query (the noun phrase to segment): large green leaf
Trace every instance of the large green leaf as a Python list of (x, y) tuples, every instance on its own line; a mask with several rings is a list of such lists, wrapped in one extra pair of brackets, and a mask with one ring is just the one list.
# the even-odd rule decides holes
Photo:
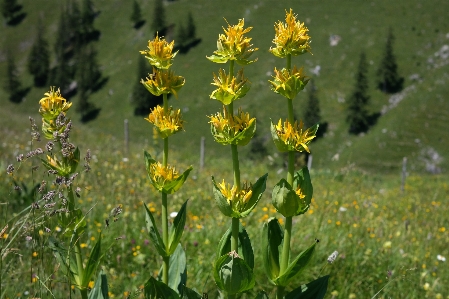
[(203, 297), (199, 294), (193, 290), (188, 288), (189, 287), (183, 286), (183, 288), (182, 295), (180, 299), (202, 299)]
[(318, 278), (313, 281), (299, 287), (293, 290), (286, 295), (284, 299), (323, 299), (326, 293), (329, 279), (329, 275)]
[(150, 278), (144, 286), (144, 295), (145, 299), (180, 299), (180, 296), (172, 289), (167, 285), (162, 282), (157, 281), (157, 280), (152, 277), (150, 277)]
[(280, 264), (283, 241), (284, 236), (283, 231), (277, 219), (275, 218), (270, 218), (266, 224), (265, 222), (263, 226), (262, 241), (262, 245), (261, 243), (263, 261), (266, 274), (271, 282), (275, 283), (275, 279), (279, 276), (280, 270)]
[(226, 197), (224, 197), (217, 185), (215, 181), (213, 176), (212, 175), (213, 188), (213, 192), (215, 200), (216, 203), (220, 211), (226, 216), (231, 217), (236, 216), (237, 219), (239, 214), (235, 215), (234, 214), (232, 208), (228, 201)]
[(146, 213), (145, 220), (147, 229), (149, 233), (149, 236), (152, 241), (152, 242), (159, 254), (160, 255), (164, 257), (168, 255), (166, 251), (165, 246), (157, 228), (154, 218), (151, 212), (148, 208), (146, 204), (144, 202), (144, 206)]
[(255, 283), (254, 275), (252, 269), (246, 264), (244, 260), (239, 257), (235, 252), (231, 252), (220, 257), (216, 261), (214, 267), (214, 278), (217, 285), (221, 290), (225, 292), (229, 295), (233, 295), (239, 293), (249, 290), (253, 288)]
[(306, 212), (309, 208), (312, 199), (313, 193), (313, 188), (309, 172), (307, 167), (303, 167), (302, 169), (295, 173), (294, 179), (293, 182), (293, 187), (295, 190), (299, 187), (301, 190), (303, 195), (306, 197), (302, 199), (302, 200), (305, 205), (303, 208), (296, 211), (296, 215), (302, 214)]
[(101, 270), (98, 275), (96, 281), (95, 279), (95, 284), (93, 288), (89, 294), (88, 299), (109, 299), (108, 292), (108, 286), (106, 274), (103, 273), (103, 270)]
[(101, 255), (101, 233), (98, 239), (98, 240), (92, 249), (88, 260), (84, 269), (84, 272), (82, 278), (81, 286), (83, 287), (87, 287), (90, 280), (93, 274), (101, 261), (102, 256)]
[(297, 275), (306, 267), (310, 260), (314, 252), (315, 247), (317, 243), (316, 242), (313, 244), (307, 249), (299, 254), (289, 265), (285, 272), (278, 277), (275, 281), (277, 285), (285, 286)]
[(50, 236), (48, 240), (49, 246), (60, 265), (64, 274), (70, 278), (71, 282), (76, 282), (78, 279), (78, 275), (77, 271), (78, 271), (74, 255), (69, 252), (62, 246), (61, 242), (54, 237)]
[(272, 193), (272, 203), (276, 210), (285, 217), (291, 217), (295, 215), (297, 210), (299, 210), (302, 201), (296, 193), (291, 186), (285, 179), (281, 179), (274, 187)]
[(177, 214), (174, 220), (172, 229), (169, 236), (169, 255), (173, 254), (173, 253), (177, 248), (183, 233), (185, 225), (186, 219), (186, 211), (188, 199), (182, 206), (180, 210)]
[(190, 166), (184, 171), (182, 175), (181, 175), (176, 179), (168, 183), (164, 184), (164, 185), (160, 191), (168, 194), (172, 194), (179, 190), (182, 186), (187, 178), (189, 174), (193, 168), (194, 167)]
[[(239, 238), (238, 251), (242, 257), (251, 269), (254, 269), (254, 256), (252, 247), (250, 239), (244, 227), (239, 222), (239, 229), (238, 240)], [(217, 256), (223, 256), (231, 251), (231, 242), (232, 232), (230, 227), (222, 237), (217, 248)]]
[[(179, 242), (177, 248), (172, 255), (170, 255), (169, 261), (168, 286), (180, 294), (181, 294), (183, 286), (185, 286), (187, 282), (187, 270), (186, 257), (185, 252)], [(159, 270), (158, 280), (162, 282), (163, 272), (163, 267)]]
[(241, 218), (246, 217), (256, 206), (263, 194), (266, 188), (266, 183), (268, 175), (268, 173), (259, 178), (253, 186), (252, 184), (252, 195), (250, 199), (245, 205), (245, 210), (241, 212)]

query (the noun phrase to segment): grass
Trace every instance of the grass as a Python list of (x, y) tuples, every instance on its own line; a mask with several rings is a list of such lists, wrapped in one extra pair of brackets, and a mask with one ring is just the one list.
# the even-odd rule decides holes
[[(423, 5), (418, 1), (376, 1), (355, 3), (351, 1), (301, 2), (253, 1), (249, 2), (229, 1), (220, 4), (219, 14), (215, 13), (215, 2), (197, 0), (166, 2), (167, 21), (176, 25), (187, 18), (187, 11), (192, 11), (197, 27), (197, 34), (203, 41), (185, 55), (178, 55), (174, 67), (177, 73), (186, 77), (186, 85), (173, 105), (182, 109), (187, 122), (185, 134), (181, 134), (171, 146), (195, 149), (184, 153), (183, 160), (198, 161), (200, 137), (206, 136), (206, 154), (213, 152), (225, 153), (224, 148), (212, 142), (207, 123), (207, 117), (219, 109), (217, 103), (208, 99), (211, 90), (212, 73), (219, 69), (204, 57), (213, 53), (217, 36), (225, 23), (224, 16), (231, 24), (244, 17), (247, 25), (254, 27), (250, 35), (258, 49), (258, 62), (246, 68), (246, 74), (254, 85), (242, 107), (251, 111), (258, 118), (258, 135), (268, 137), (270, 118), (283, 115), (282, 105), (271, 104), (283, 99), (270, 91), (267, 81), (278, 61), (267, 51), (271, 44), (274, 22), (283, 18), (284, 10), (291, 7), (308, 26), (312, 37), (313, 56), (307, 55), (294, 59), (292, 63), (304, 66), (307, 73), (317, 65), (321, 66), (320, 75), (316, 77), (323, 118), (329, 125), (326, 137), (314, 144), (314, 163), (319, 167), (337, 168), (353, 163), (365, 170), (386, 172), (399, 171), (403, 155), (409, 157), (410, 168), (420, 171), (426, 170), (426, 151), (431, 149), (443, 158), (437, 165), (443, 172), (447, 168), (448, 158), (445, 150), (449, 145), (444, 137), (447, 103), (444, 99), (447, 89), (447, 72), (444, 67), (435, 67), (427, 61), (440, 49), (446, 42), (449, 23), (443, 12), (447, 10), (448, 2), (437, 1), (438, 5)], [(102, 109), (96, 120), (83, 126), (83, 130), (122, 138), (123, 120), (129, 119), (131, 140), (141, 146), (151, 140), (151, 131), (142, 119), (133, 115), (133, 109), (129, 101), (136, 74), (138, 51), (144, 49), (150, 36), (149, 26), (154, 2), (142, 2), (142, 10), (147, 22), (140, 30), (134, 30), (129, 19), (132, 7), (123, 1), (102, 2), (98, 1), (94, 4), (100, 13), (94, 26), (101, 31), (101, 39), (96, 44), (103, 73), (109, 80), (105, 86), (91, 97), (91, 101)], [(356, 66), (360, 52), (364, 50), (370, 63), (369, 78), (372, 111), (380, 111), (390, 98), (375, 89), (375, 71), (380, 60), (389, 26), (393, 28), (395, 38), (394, 49), (398, 62), (400, 74), (405, 77), (405, 87), (415, 86), (396, 107), (387, 112), (364, 137), (348, 135), (345, 120), (345, 104), (341, 100), (349, 97), (353, 87)], [(26, 73), (26, 60), (35, 34), (32, 29), (40, 14), (48, 15), (60, 10), (60, 1), (49, 1), (39, 4), (33, 1), (22, 1), (27, 16), (19, 26), (4, 28), (0, 37), (3, 55), (7, 47), (15, 52), (24, 86), (31, 86), (32, 78)], [(0, 90), (0, 100), (3, 108), (0, 113), (2, 127), (12, 128), (11, 114), (18, 116), (36, 115), (36, 110), (30, 101), (36, 102), (47, 89), (32, 88), (25, 103), (18, 105), (8, 103), (5, 92)], [(58, 18), (46, 18), (48, 39), (52, 45)], [(330, 34), (339, 34), (343, 40), (334, 48), (329, 45)], [(408, 78), (417, 73), (422, 79), (421, 84)], [(0, 62), (0, 75), (4, 74), (6, 61)], [(270, 154), (276, 151), (269, 141), (266, 146)], [(304, 101), (307, 96), (304, 92), (297, 101)], [(301, 116), (302, 110), (297, 108), (296, 115)]]

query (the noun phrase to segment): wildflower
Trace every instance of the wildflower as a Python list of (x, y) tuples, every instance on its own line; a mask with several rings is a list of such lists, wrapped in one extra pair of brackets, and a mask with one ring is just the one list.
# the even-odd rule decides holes
[(181, 113), (180, 109), (175, 110), (171, 107), (168, 108), (167, 111), (162, 107), (158, 105), (151, 112), (146, 120), (151, 123), (157, 128), (158, 134), (164, 139), (182, 130), (184, 124)]
[(172, 93), (177, 99), (177, 93), (182, 87), (185, 83), (184, 77), (175, 75), (173, 71), (167, 70), (159, 70), (153, 67), (153, 73), (148, 75), (150, 76), (146, 78), (146, 81), (142, 79), (141, 82), (145, 87), (149, 91), (155, 96), (159, 96), (163, 94), (167, 94)]
[(430, 289), (430, 284), (426, 282), (423, 286), (423, 289), (427, 291)]
[(94, 286), (94, 281), (89, 281), (88, 286), (89, 289), (92, 289)]
[(296, 120), (293, 126), (287, 119), (282, 125), (282, 120), (280, 119), (277, 125), (271, 124), (271, 131), (274, 142), (279, 151), (283, 152), (288, 151), (295, 151), (299, 152), (306, 151), (310, 154), (310, 151), (307, 145), (316, 137), (316, 133), (318, 129), (319, 125), (317, 124), (303, 131), (303, 122), (298, 123)]
[(211, 84), (219, 87), (215, 90), (214, 90), (210, 96), (211, 99), (215, 99), (221, 102), (225, 105), (228, 105), (234, 101), (243, 97), (244, 97), (251, 87), (246, 83), (250, 82), (244, 77), (242, 68), (239, 72), (238, 70), (237, 76), (233, 76), (233, 74), (226, 75), (225, 69), (220, 69), (217, 77), (214, 72), (214, 82)]
[(332, 264), (336, 259), (338, 255), (338, 251), (334, 251), (328, 258), (328, 260), (327, 258), (328, 263)]
[(79, 162), (80, 158), (80, 153), (77, 147), (74, 152), (60, 160), (56, 158), (56, 156), (52, 157), (47, 154), (47, 160), (42, 160), (45, 167), (50, 170), (56, 171), (57, 174), (62, 177), (66, 177), (71, 174), (75, 172)]
[(82, 248), (86, 248), (87, 246), (87, 244), (85, 243), (81, 243), (80, 246)]
[(215, 141), (224, 145), (233, 144), (243, 146), (247, 145), (255, 133), (256, 127), (256, 118), (250, 118), (249, 113), (246, 113), (239, 109), (237, 114), (233, 115), (229, 114), (225, 106), (223, 106), (223, 113), (218, 113), (209, 117), (211, 126), (211, 131)]
[(270, 81), (272, 90), (276, 93), (280, 94), (285, 97), (289, 99), (294, 99), (299, 92), (304, 89), (309, 80), (307, 76), (303, 72), (303, 67), (298, 70), (296, 66), (295, 66), (290, 70), (284, 68), (280, 71), (275, 68), (275, 76), (273, 76), (274, 80)]
[(0, 239), (3, 239), (1, 238), (6, 239), (8, 237), (8, 233), (7, 235), (6, 232), (9, 226), (8, 227), (8, 223), (0, 232)]
[(235, 60), (238, 64), (242, 65), (246, 65), (256, 61), (258, 59), (252, 60), (248, 60), (254, 51), (258, 50), (258, 48), (252, 48), (253, 44), (250, 44), (251, 38), (246, 37), (243, 35), (251, 31), (252, 27), (244, 28), (244, 19), (240, 19), (237, 25), (230, 26), (228, 22), (228, 29), (223, 28), (225, 34), (220, 34), (217, 43), (217, 49), (214, 54), (206, 58), (216, 63), (225, 63), (229, 60)]
[(38, 253), (34, 251), (32, 254), (33, 257), (37, 257), (38, 255)]
[(173, 54), (174, 41), (169, 43), (163, 38), (159, 38), (158, 33), (153, 40), (148, 41), (148, 50), (140, 51), (141, 54), (145, 55), (151, 65), (158, 69), (167, 69), (171, 66), (173, 62), (173, 58), (177, 55), (178, 51)]
[(338, 292), (339, 291), (335, 290), (331, 292), (331, 295), (334, 297), (338, 297)]
[(175, 218), (176, 217), (178, 213), (176, 212), (171, 212), (170, 214), (170, 218)]
[(437, 255), (437, 259), (440, 261), (441, 261), (445, 262), (446, 260), (446, 258), (445, 257), (441, 255)]
[(383, 244), (383, 248), (386, 249), (390, 249), (392, 246), (392, 242), (391, 241), (387, 241)]
[(185, 170), (183, 174), (179, 174), (175, 167), (169, 165), (165, 166), (160, 163), (155, 161), (147, 152), (144, 152), (145, 159), (147, 172), (153, 186), (159, 191), (164, 193), (171, 194), (179, 190), (187, 178), (192, 168), (191, 166)]
[(8, 175), (12, 174), (13, 173), (15, 169), (13, 165), (11, 164), (9, 165), (8, 165), (6, 170)]
[(45, 120), (50, 122), (54, 121), (62, 112), (65, 116), (65, 112), (71, 107), (72, 103), (67, 102), (65, 98), (64, 99), (60, 93), (59, 87), (55, 92), (54, 87), (51, 87), (49, 92), (45, 93), (45, 97), (39, 101), (40, 107), (39, 112)]
[(352, 293), (350, 293), (348, 298), (351, 299), (355, 299), (356, 298), (356, 294)]
[(307, 33), (309, 29), (303, 25), (305, 24), (296, 20), (297, 16), (293, 13), (291, 8), (290, 11), (286, 13), (285, 23), (280, 21), (275, 24), (275, 37), (272, 42), (276, 45), (274, 48), (270, 48), (270, 52), (274, 54), (275, 56), (283, 58), (288, 55), (292, 55), (296, 56), (311, 51), (310, 42), (310, 37)]
[(248, 215), (257, 204), (261, 197), (265, 189), (266, 185), (267, 174), (258, 179), (254, 185), (245, 181), (239, 189), (236, 185), (232, 186), (223, 180), (222, 183), (217, 184), (212, 176), (212, 179), (214, 187), (213, 192), (219, 209), (225, 216), (238, 218), (242, 218)]

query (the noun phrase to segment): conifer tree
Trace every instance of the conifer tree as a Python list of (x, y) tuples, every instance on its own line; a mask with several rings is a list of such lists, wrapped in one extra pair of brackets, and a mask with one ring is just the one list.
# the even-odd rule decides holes
[(4, 18), (7, 23), (13, 19), (18, 11), (19, 11), (21, 7), (17, 2), (17, 0), (1, 0), (1, 4), (0, 9), (2, 14)]
[(320, 123), (321, 119), (321, 114), (319, 100), (317, 96), (317, 89), (316, 87), (313, 79), (312, 78), (308, 84), (308, 100), (305, 107), (303, 119), (304, 119), (304, 123), (306, 128), (310, 127), (318, 123)]
[(361, 52), (357, 73), (356, 76), (356, 82), (353, 93), (349, 98), (347, 108), (347, 117), (346, 119), (349, 124), (349, 132), (352, 134), (358, 134), (362, 132), (366, 132), (368, 130), (369, 122), (369, 116), (368, 112), (367, 107), (369, 103), (369, 95), (367, 94), (368, 88), (368, 78), (367, 80), (368, 65), (365, 53)]
[(165, 11), (163, 0), (156, 0), (154, 9), (152, 22), (151, 24), (151, 28), (156, 36), (157, 31), (158, 32), (160, 36), (164, 35), (166, 26)]
[(378, 88), (385, 93), (395, 93), (401, 91), (403, 87), (403, 77), (400, 77), (398, 73), (398, 66), (396, 60), (396, 58), (393, 53), (393, 46), (394, 38), (393, 33), (390, 27), (388, 34), (387, 40), (383, 56), (379, 67), (377, 71), (378, 81)]
[(7, 54), (7, 67), (6, 74), (4, 82), (4, 89), (9, 95), (9, 100), (16, 103), (21, 102), (21, 94), (22, 90), (21, 83), (19, 79), (18, 72), (14, 59), (13, 54), (8, 49)]
[(196, 28), (192, 13), (190, 11), (188, 14), (187, 23), (187, 27), (186, 31), (187, 39), (192, 40), (194, 40), (196, 37)]
[(130, 20), (134, 23), (134, 27), (137, 28), (139, 24), (140, 23), (142, 22), (142, 18), (141, 9), (139, 3), (136, 1), (138, 0), (134, 0), (133, 3), (133, 9)]
[(83, 29), (85, 35), (89, 36), (94, 30), (93, 23), (95, 18), (95, 14), (94, 7), (92, 1), (92, 0), (83, 0), (82, 16), (81, 20)]
[(30, 54), (28, 58), (28, 69), (30, 73), (34, 76), (34, 86), (41, 87), (46, 85), (49, 73), (50, 65), (50, 55), (48, 47), (49, 47), (48, 43), (44, 37), (44, 26), (40, 20), (37, 27), (37, 32), (36, 39), (32, 47)]
[(147, 90), (140, 82), (141, 79), (145, 79), (148, 75), (152, 71), (143, 55), (139, 55), (137, 73), (137, 79), (133, 88), (131, 100), (132, 104), (135, 108), (134, 112), (136, 116), (137, 115), (145, 115), (149, 114), (150, 110), (157, 105), (162, 103), (162, 99), (161, 96), (157, 97), (147, 91)]

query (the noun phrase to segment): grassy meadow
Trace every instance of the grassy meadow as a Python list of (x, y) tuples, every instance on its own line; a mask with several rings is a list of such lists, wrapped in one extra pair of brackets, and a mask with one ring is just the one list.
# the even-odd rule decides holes
[[(317, 84), (323, 122), (329, 123), (325, 136), (312, 144), (313, 162), (311, 173), (314, 189), (312, 208), (305, 215), (294, 218), (292, 245), (293, 254), (297, 254), (319, 239), (316, 253), (308, 268), (299, 276), (294, 285), (306, 282), (328, 273), (331, 277), (326, 298), (449, 298), (447, 259), (449, 255), (449, 226), (447, 201), (449, 196), (447, 121), (449, 117), (448, 85), (449, 80), (447, 52), (441, 51), (449, 42), (449, 2), (435, 0), (424, 2), (417, 0), (327, 1), (236, 1), (177, 0), (165, 3), (167, 22), (177, 25), (186, 21), (188, 10), (193, 14), (200, 43), (185, 54), (178, 54), (173, 65), (176, 73), (186, 78), (186, 84), (179, 94), (179, 99), (170, 98), (172, 105), (182, 110), (186, 123), (185, 130), (170, 141), (170, 162), (183, 170), (193, 164), (194, 169), (185, 185), (170, 198), (170, 212), (178, 211), (184, 201), (189, 198), (187, 226), (181, 241), (187, 255), (188, 286), (215, 298), (219, 297), (211, 272), (218, 241), (230, 224), (215, 206), (210, 177), (232, 180), (229, 148), (213, 143), (207, 117), (220, 109), (219, 103), (210, 99), (212, 75), (219, 67), (204, 58), (215, 50), (217, 37), (226, 23), (223, 18), (234, 24), (241, 18), (253, 29), (249, 35), (257, 48), (258, 62), (245, 67), (245, 74), (253, 84), (242, 106), (257, 117), (258, 136), (266, 137), (267, 156), (251, 160), (248, 147), (240, 149), (242, 179), (252, 180), (268, 172), (267, 189), (254, 212), (243, 220), (255, 249), (256, 290), (264, 289), (273, 297), (274, 289), (265, 276), (259, 247), (263, 222), (272, 217), (280, 217), (271, 205), (271, 192), (275, 183), (286, 174), (282, 155), (276, 153), (269, 134), (270, 121), (286, 116), (284, 99), (270, 91), (268, 80), (280, 61), (268, 52), (274, 34), (273, 23), (284, 18), (285, 10), (291, 7), (310, 30), (313, 54), (293, 58), (293, 63), (304, 68)], [(131, 2), (119, 0), (94, 0), (95, 8), (99, 13), (93, 25), (102, 33), (96, 46), (103, 76), (108, 78), (107, 84), (88, 99), (101, 109), (96, 119), (83, 125), (73, 110), (68, 115), (75, 122), (70, 141), (79, 146), (83, 156), (88, 148), (92, 153), (92, 172), (80, 174), (77, 184), (82, 190), (77, 202), (87, 214), (88, 241), (81, 246), (90, 249), (102, 232), (105, 258), (101, 266), (108, 275), (110, 298), (142, 298), (141, 288), (151, 275), (157, 276), (161, 261), (149, 239), (145, 224), (143, 204), (159, 217), (160, 195), (149, 182), (143, 158), (144, 148), (159, 159), (163, 144), (153, 139), (152, 126), (140, 116), (134, 116), (130, 100), (133, 85), (138, 80), (136, 72), (139, 51), (147, 47), (154, 1), (139, 1), (146, 23), (136, 31), (130, 22)], [(34, 88), (26, 66), (39, 15), (44, 17), (47, 37), (52, 50), (62, 1), (22, 0), (23, 9), (27, 14), (23, 22), (14, 27), (0, 26), (0, 78), (4, 77), (6, 66), (5, 54), (7, 48), (14, 51), (23, 86), (32, 87), (21, 104), (10, 103), (4, 90), (0, 88), (0, 229), (9, 224), (9, 236), (0, 240), (0, 249), (12, 241), (12, 250), (3, 257), (0, 268), (2, 298), (68, 298), (71, 292), (66, 278), (57, 271), (56, 262), (46, 244), (50, 235), (58, 236), (60, 232), (55, 219), (49, 218), (42, 222), (42, 211), (30, 212), (29, 206), (34, 200), (31, 188), (48, 177), (43, 167), (33, 170), (39, 159), (26, 161), (11, 178), (5, 168), (16, 161), (16, 156), (39, 147), (44, 148), (46, 142), (30, 143), (29, 115), (40, 125), (38, 102), (49, 88)], [(351, 136), (345, 121), (345, 102), (354, 87), (356, 69), (360, 51), (365, 51), (370, 65), (369, 74), (372, 112), (384, 111), (377, 122), (366, 134)], [(395, 34), (394, 50), (401, 74), (405, 80), (404, 91), (395, 95), (385, 95), (375, 88), (375, 74), (383, 52), (389, 26)], [(112, 209), (119, 204), (124, 208), (121, 216), (106, 228), (105, 221)], [(129, 119), (130, 137), (129, 153), (125, 154), (123, 135), (123, 119)], [(199, 169), (200, 138), (206, 137), (205, 168)], [(403, 156), (408, 158), (406, 184), (401, 192), (401, 170)], [(327, 264), (327, 258), (335, 249), (340, 253), (334, 264)], [(330, 35), (339, 35), (341, 39), (337, 46), (329, 46)], [(302, 115), (301, 104), (295, 104), (297, 117)], [(308, 92), (303, 92), (296, 101), (305, 101)], [(254, 298), (256, 293), (248, 293), (241, 298)], [(24, 229), (18, 236), (14, 235), (22, 224)], [(22, 187), (22, 191), (13, 190), (16, 183)], [(311, 73), (319, 65), (319, 74)], [(46, 281), (47, 291), (40, 281)]]

